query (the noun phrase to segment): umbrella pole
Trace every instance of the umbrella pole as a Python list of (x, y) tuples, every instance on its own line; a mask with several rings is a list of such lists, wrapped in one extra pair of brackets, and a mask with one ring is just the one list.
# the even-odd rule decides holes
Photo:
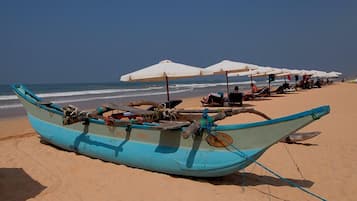
[(253, 92), (253, 88), (252, 83), (253, 85), (252, 74), (250, 77), (250, 84), (252, 93), (255, 93)]
[(165, 76), (166, 81), (166, 85), (167, 97), (167, 101), (170, 101), (169, 93), (169, 89), (168, 78), (169, 77)]
[(226, 77), (226, 81), (227, 91), (227, 97), (229, 93), (228, 79), (228, 71), (225, 72)]

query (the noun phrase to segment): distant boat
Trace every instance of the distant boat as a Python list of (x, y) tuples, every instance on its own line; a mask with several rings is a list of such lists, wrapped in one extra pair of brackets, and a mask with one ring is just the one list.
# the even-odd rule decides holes
[[(271, 146), (312, 122), (329, 113), (329, 106), (323, 106), (303, 112), (280, 118), (247, 124), (217, 125), (203, 126), (201, 118), (201, 128), (196, 129), (186, 140), (181, 133), (187, 133), (193, 124), (172, 121), (158, 122), (150, 122), (128, 121), (116, 119), (110, 121), (102, 116), (91, 117), (87, 114), (77, 121), (71, 121), (65, 110), (56, 104), (45, 102), (29, 90), (24, 85), (11, 85), (26, 110), (31, 125), (44, 140), (54, 145), (70, 151), (111, 162), (148, 170), (170, 174), (203, 177), (213, 177), (227, 175), (246, 167), (257, 159)], [(140, 113), (140, 110), (133, 110), (132, 113)], [(149, 115), (152, 113), (148, 112), (142, 115)], [(78, 114), (77, 110), (72, 112)]]

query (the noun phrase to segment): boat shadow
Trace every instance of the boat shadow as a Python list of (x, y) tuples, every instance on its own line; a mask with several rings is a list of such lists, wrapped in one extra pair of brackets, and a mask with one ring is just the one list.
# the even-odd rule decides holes
[(250, 102), (264, 101), (268, 101), (273, 99), (266, 97), (258, 97), (253, 99), (247, 100), (245, 101)]
[[(174, 178), (185, 178), (194, 181), (208, 183), (215, 185), (234, 185), (244, 187), (264, 185), (279, 186), (290, 186), (289, 184), (282, 180), (278, 178), (272, 176), (262, 175), (258, 175), (254, 173), (250, 173), (246, 172), (242, 173), (238, 172), (239, 173), (234, 173), (226, 176), (218, 177), (207, 177), (209, 178), (201, 177), (193, 177), (187, 176), (169, 175)], [(199, 140), (196, 140), (196, 143), (194, 143), (193, 147), (189, 154), (188, 160), (186, 162), (186, 167), (192, 167), (194, 159), (196, 155), (199, 145), (200, 145)], [(314, 183), (313, 181), (305, 179), (298, 179), (286, 178), (289, 180), (301, 186), (306, 188), (310, 188)], [(70, 151), (61, 148), (51, 144), (47, 144), (53, 148), (70, 152)], [(115, 146), (111, 146), (109, 147), (115, 150), (119, 148)], [(123, 141), (124, 145), (127, 141)], [(91, 158), (93, 157), (87, 156)], [(81, 136), (82, 137), (85, 135)]]
[(318, 146), (318, 144), (312, 143), (308, 143), (294, 142), (287, 142), (287, 144), (299, 145), (304, 146)]
[(279, 98), (286, 97), (286, 94), (273, 94), (267, 97), (275, 98)]
[[(262, 185), (279, 186), (290, 186), (288, 183), (278, 178), (272, 176), (264, 175), (258, 175), (254, 173), (250, 173), (247, 172), (243, 173), (234, 173), (226, 176), (209, 178), (189, 178), (196, 181), (209, 183), (215, 185), (234, 185), (244, 187), (249, 187)], [(298, 179), (286, 178), (289, 180), (305, 188), (310, 188), (314, 183), (313, 181), (305, 179)]]
[(21, 168), (0, 168), (0, 200), (22, 201), (30, 199), (35, 197), (39, 194), (45, 189), (47, 188), (34, 179), (29, 175)]
[[(243, 103), (242, 106), (239, 107), (254, 107), (255, 105), (254, 104), (250, 104), (249, 102), (249, 104), (247, 103)], [(234, 106), (233, 105), (233, 107), (234, 107)]]

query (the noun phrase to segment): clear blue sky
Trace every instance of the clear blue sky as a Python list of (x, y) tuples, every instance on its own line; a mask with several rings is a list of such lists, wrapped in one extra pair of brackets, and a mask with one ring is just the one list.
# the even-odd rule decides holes
[(152, 0), (148, 1), (119, 1), (63, 0), (59, 1), (41, 0), (0, 0), (0, 83), (4, 84), (16, 82), (31, 83), (101, 82), (117, 81), (121, 75), (158, 62), (164, 59), (170, 59), (177, 62), (203, 67), (228, 59), (262, 65), (300, 69), (335, 70), (348, 74), (357, 75), (357, 1), (330, 0), (274, 0), (270, 1), (240, 0), (171, 1), (167, 0), (159, 1)]

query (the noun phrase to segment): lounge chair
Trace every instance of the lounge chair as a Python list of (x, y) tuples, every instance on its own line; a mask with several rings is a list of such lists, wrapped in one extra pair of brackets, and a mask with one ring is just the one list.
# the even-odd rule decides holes
[(271, 93), (282, 94), (286, 93), (284, 91), (284, 86), (282, 85), (280, 86), (274, 90), (271, 91)]
[(242, 106), (243, 100), (243, 94), (241, 93), (230, 93), (228, 96), (228, 104), (231, 106), (236, 106), (234, 105)]
[(211, 93), (207, 96), (202, 98), (201, 102), (203, 106), (223, 106), (224, 104), (224, 97), (223, 93), (219, 92), (220, 93)]
[(280, 86), (274, 90), (271, 91), (271, 93), (282, 94), (284, 94), (290, 92), (295, 92), (296, 90), (296, 88), (295, 87), (291, 87), (288, 83), (284, 83), (284, 84)]
[(250, 93), (244, 94), (243, 99), (244, 101), (249, 100), (256, 99), (254, 98), (261, 97), (265, 97), (270, 96), (270, 91), (268, 87), (264, 87), (258, 90), (258, 91), (254, 93)]

